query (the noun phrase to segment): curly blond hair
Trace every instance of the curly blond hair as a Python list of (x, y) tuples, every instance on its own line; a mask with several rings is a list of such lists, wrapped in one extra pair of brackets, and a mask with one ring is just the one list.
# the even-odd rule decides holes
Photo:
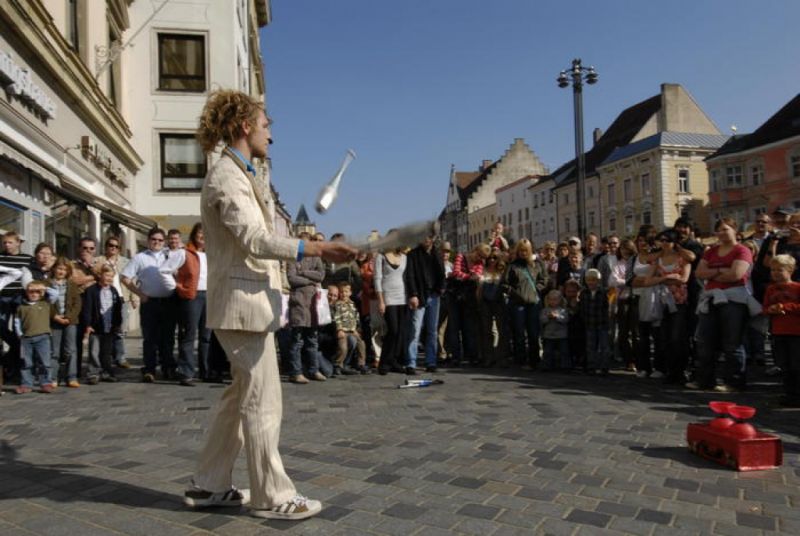
[(232, 90), (218, 90), (211, 93), (202, 111), (196, 135), (197, 141), (205, 153), (211, 153), (221, 141), (229, 145), (243, 136), (242, 126), (245, 122), (254, 126), (259, 113), (264, 111), (263, 103), (244, 93)]

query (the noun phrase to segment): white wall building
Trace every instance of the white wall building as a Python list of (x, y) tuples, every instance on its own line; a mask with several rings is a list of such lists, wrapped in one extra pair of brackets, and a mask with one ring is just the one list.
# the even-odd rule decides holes
[[(135, 204), (137, 211), (155, 220), (164, 228), (178, 228), (185, 234), (200, 217), (199, 198), (203, 180), (213, 159), (204, 156), (194, 138), (199, 115), (210, 92), (220, 88), (240, 90), (260, 99), (264, 97), (264, 77), (259, 45), (259, 28), (269, 24), (271, 16), (269, 0), (184, 0), (163, 3), (137, 0), (129, 8), (131, 29), (142, 29), (125, 52), (127, 56), (125, 67), (130, 83), (126, 85), (134, 144), (145, 163), (136, 179)], [(268, 167), (263, 165), (262, 170), (268, 180)]]
[(528, 189), (528, 196), (532, 205), (531, 210), (532, 232), (529, 236), (536, 248), (541, 248), (546, 241), (557, 241), (556, 222), (556, 204), (553, 190), (555, 182), (550, 176), (539, 180), (533, 184)]
[(522, 238), (531, 238), (533, 230), (532, 222), (533, 210), (533, 202), (529, 192), (530, 187), (538, 182), (538, 176), (526, 176), (509, 183), (495, 190), (496, 201), (495, 214), (495, 220), (499, 220), (504, 224), (506, 237), (516, 241)]

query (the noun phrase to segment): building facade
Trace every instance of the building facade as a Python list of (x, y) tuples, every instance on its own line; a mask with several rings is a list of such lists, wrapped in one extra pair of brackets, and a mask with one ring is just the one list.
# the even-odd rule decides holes
[[(206, 170), (219, 155), (205, 156), (194, 138), (198, 118), (210, 92), (216, 89), (236, 89), (263, 100), (265, 91), (258, 30), (271, 20), (269, 0), (185, 0), (180, 2), (160, 3), (136, 1), (130, 5), (130, 25), (140, 31), (122, 55), (130, 82), (126, 87), (132, 117), (133, 143), (145, 162), (136, 181), (135, 204), (140, 212), (147, 215), (165, 228), (177, 228), (186, 234), (199, 218), (199, 196)], [(259, 172), (267, 190), (269, 182), (269, 165), (260, 162)]]
[[(699, 207), (707, 205), (707, 198), (699, 180), (692, 181), (695, 192), (674, 192), (672, 189), (677, 180), (673, 175), (688, 166), (689, 176), (702, 176), (702, 172), (696, 164), (721, 144), (720, 132), (687, 91), (679, 84), (662, 84), (660, 93), (622, 111), (606, 132), (599, 136), (590, 150), (585, 153), (586, 179), (584, 183), (585, 223), (586, 231), (602, 234), (613, 232), (626, 236), (636, 231), (641, 224), (664, 224), (682, 211), (697, 210), (695, 217), (703, 218), (705, 214)], [(557, 207), (557, 234), (562, 239), (578, 233), (576, 172), (574, 159), (552, 174), (559, 177), (555, 191)], [(620, 158), (628, 165), (623, 176), (617, 175), (621, 170), (608, 167), (610, 155), (636, 155), (641, 146), (636, 143), (650, 139), (643, 144), (663, 141), (664, 137), (656, 137), (661, 133), (672, 133), (664, 157), (659, 154)], [(711, 144), (707, 146), (697, 145), (697, 135), (708, 135), (712, 137), (701, 142)], [(690, 139), (690, 146), (680, 147), (680, 138)], [(605, 180), (601, 175), (600, 170), (605, 162), (607, 174)], [(636, 169), (630, 168), (635, 163)]]
[(538, 182), (539, 176), (526, 176), (499, 188), (495, 191), (496, 203), (495, 209), (496, 213), (494, 220), (503, 222), (506, 237), (513, 241), (517, 241), (524, 237), (530, 239), (533, 235), (533, 217), (535, 213), (533, 206), (533, 197), (529, 195), (531, 187)]
[[(662, 132), (614, 151), (597, 169), (597, 173), (592, 182), (593, 186), (597, 186), (589, 218), (590, 228), (603, 235), (615, 233), (625, 236), (633, 235), (641, 224), (651, 224), (660, 229), (671, 226), (679, 216), (689, 217), (701, 231), (707, 232), (710, 228), (708, 205), (708, 175), (704, 160), (728, 140), (728, 136), (722, 135)], [(592, 215), (596, 210), (600, 214), (599, 225), (594, 225)]]
[(31, 252), (38, 242), (51, 243), (59, 254), (75, 256), (79, 237), (88, 236), (101, 240), (110, 234), (120, 235), (127, 252), (135, 251), (136, 231), (145, 232), (154, 222), (133, 212), (134, 182), (145, 161), (133, 145), (127, 105), (123, 91), (122, 63), (108, 64), (107, 53), (130, 27), (129, 2), (121, 0), (91, 3), (50, 0), (0, 2), (0, 81), (4, 90), (0, 95), (0, 231), (16, 230), (26, 238), (22, 251)]
[(713, 220), (723, 217), (734, 217), (742, 229), (754, 221), (760, 213), (769, 213), (780, 206), (800, 211), (800, 119), (800, 93), (751, 134), (735, 137), (706, 160), (709, 177), (710, 199), (709, 211)]
[(528, 196), (532, 203), (531, 209), (532, 219), (532, 229), (529, 236), (535, 247), (539, 248), (547, 241), (557, 241), (556, 224), (556, 209), (554, 193), (555, 182), (552, 177), (546, 177), (539, 180), (532, 184), (528, 188)]

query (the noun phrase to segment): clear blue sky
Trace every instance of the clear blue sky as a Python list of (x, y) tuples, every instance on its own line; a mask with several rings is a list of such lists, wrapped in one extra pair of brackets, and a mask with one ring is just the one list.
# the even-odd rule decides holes
[[(444, 206), (451, 162), (459, 170), (475, 170), (482, 159), (498, 159), (517, 136), (523, 138), (552, 171), (574, 155), (571, 90), (558, 89), (555, 78), (577, 56), (598, 69), (600, 82), (584, 90), (586, 139), (594, 127), (606, 128), (622, 109), (658, 93), (661, 82), (681, 83), (724, 133), (735, 123), (740, 133), (752, 131), (800, 91), (800, 40), (797, 36), (800, 1), (674, 0), (670, 2), (502, 0), (272, 0), (273, 22), (261, 32), (269, 112), (274, 119), (273, 179), (293, 217), (303, 202), (322, 231), (358, 234), (436, 216)], [(338, 201), (326, 215), (315, 214), (313, 207), (319, 187), (333, 175), (348, 147), (359, 154), (344, 177)]]

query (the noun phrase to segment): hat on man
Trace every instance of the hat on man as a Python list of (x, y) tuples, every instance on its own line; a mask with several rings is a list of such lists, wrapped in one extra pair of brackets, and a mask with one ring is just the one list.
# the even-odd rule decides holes
[(451, 245), (449, 241), (444, 241), (443, 243), (442, 241), (441, 250), (444, 252), (449, 252), (452, 250)]
[(572, 236), (568, 238), (567, 243), (570, 245), (574, 245), (580, 247), (582, 243), (580, 239), (581, 238), (575, 237), (577, 236)]

